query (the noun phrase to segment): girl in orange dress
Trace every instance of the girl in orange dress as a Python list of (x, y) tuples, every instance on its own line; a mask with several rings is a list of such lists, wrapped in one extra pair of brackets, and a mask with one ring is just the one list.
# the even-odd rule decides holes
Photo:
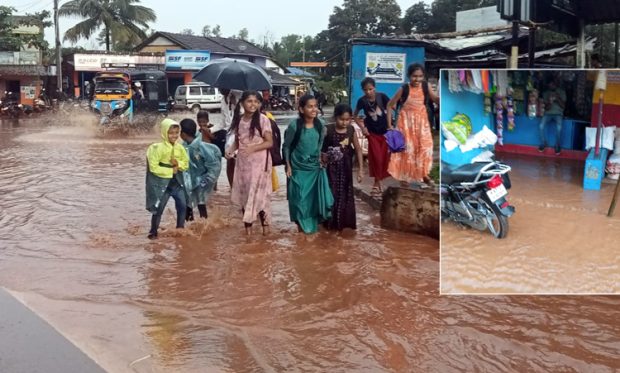
[(405, 151), (391, 154), (388, 171), (392, 177), (401, 182), (401, 186), (409, 186), (410, 183), (422, 181), (427, 184), (432, 184), (429, 174), (432, 166), (433, 154), (433, 140), (427, 108), (431, 101), (438, 103), (438, 96), (429, 88), (428, 83), (424, 81), (424, 68), (418, 64), (412, 64), (408, 68), (409, 83), (400, 88), (388, 104), (388, 128), (393, 129), (392, 112), (398, 102), (400, 108), (398, 113), (397, 128), (404, 136), (406, 147)]

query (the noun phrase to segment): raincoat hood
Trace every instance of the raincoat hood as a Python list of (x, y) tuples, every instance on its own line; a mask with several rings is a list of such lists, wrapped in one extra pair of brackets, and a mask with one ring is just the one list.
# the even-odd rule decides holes
[(162, 139), (165, 143), (169, 143), (168, 137), (168, 133), (169, 129), (173, 126), (179, 126), (180, 129), (180, 124), (177, 122), (169, 118), (167, 118), (162, 121), (160, 126), (161, 128), (161, 135)]

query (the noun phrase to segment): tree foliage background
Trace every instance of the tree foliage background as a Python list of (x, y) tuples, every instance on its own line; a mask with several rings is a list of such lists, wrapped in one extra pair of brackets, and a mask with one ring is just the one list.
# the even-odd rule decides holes
[(44, 34), (18, 34), (14, 33), (15, 29), (20, 26), (37, 26), (43, 29), (52, 25), (50, 19), (51, 13), (47, 10), (23, 16), (15, 16), (15, 8), (4, 6), (0, 6), (0, 51), (18, 51), (25, 47), (34, 47), (44, 51), (48, 49), (49, 45), (44, 39)]

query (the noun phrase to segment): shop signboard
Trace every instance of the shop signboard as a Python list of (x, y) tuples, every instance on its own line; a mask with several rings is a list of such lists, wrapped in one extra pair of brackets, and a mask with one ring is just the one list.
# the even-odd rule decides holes
[(124, 55), (92, 54), (75, 54), (74, 57), (75, 71), (89, 71), (93, 72), (98, 71), (104, 71), (108, 68), (104, 66), (117, 65), (141, 65), (156, 66), (164, 64), (164, 57), (162, 56)]
[(166, 50), (165, 57), (165, 67), (166, 71), (199, 71), (210, 62), (210, 51), (198, 50)]
[(404, 82), (405, 73), (406, 55), (405, 53), (374, 53), (368, 52), (366, 55), (366, 61), (365, 76), (373, 78), (377, 82), (391, 83)]

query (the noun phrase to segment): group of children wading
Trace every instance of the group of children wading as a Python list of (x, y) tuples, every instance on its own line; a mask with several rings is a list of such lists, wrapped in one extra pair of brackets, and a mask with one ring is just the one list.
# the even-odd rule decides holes
[[(334, 109), (334, 121), (328, 125), (319, 115), (318, 100), (312, 95), (303, 95), (299, 101), (299, 117), (291, 122), (285, 132), (281, 148), (280, 132), (271, 114), (263, 111), (262, 97), (257, 91), (246, 91), (241, 94), (225, 90), (222, 104), (223, 124), (217, 127), (210, 125), (207, 111), (198, 112), (198, 125), (191, 119), (184, 119), (179, 123), (169, 118), (161, 122), (161, 141), (150, 145), (147, 151), (147, 165), (146, 186), (147, 208), (152, 214), (149, 239), (156, 238), (162, 215), (171, 196), (174, 200), (177, 213), (176, 228), (184, 228), (185, 221), (194, 219), (194, 207), (198, 210), (200, 217), (207, 219), (207, 199), (216, 187), (221, 168), (221, 159), (224, 155), (227, 160), (226, 170), (231, 188), (231, 202), (240, 209), (247, 234), (251, 234), (253, 224), (259, 220), (265, 235), (271, 222), (271, 193), (279, 187), (274, 167), (284, 164), (287, 178), (287, 194), (290, 218), (297, 226), (300, 232), (311, 233), (317, 232), (320, 223), (330, 230), (357, 229), (353, 185), (353, 159), (358, 161), (357, 182), (362, 182), (363, 160), (362, 149), (351, 123), (355, 114), (348, 104), (338, 104)], [(391, 101), (374, 91), (374, 81), (366, 80), (361, 84), (366, 94), (358, 103), (355, 115), (364, 109), (366, 116), (364, 132), (369, 138), (369, 163), (371, 175), (375, 177), (375, 189), (381, 189), (380, 180), (391, 174), (401, 181), (410, 182), (417, 178), (427, 181), (432, 157), (432, 138), (426, 112), (427, 89), (422, 90), (422, 77), (417, 66), (409, 68), (410, 86), (403, 114), (399, 116), (398, 127), (408, 142), (408, 148), (390, 161), (386, 154), (385, 140), (375, 136), (391, 127), (390, 112), (402, 94), (403, 87)]]

